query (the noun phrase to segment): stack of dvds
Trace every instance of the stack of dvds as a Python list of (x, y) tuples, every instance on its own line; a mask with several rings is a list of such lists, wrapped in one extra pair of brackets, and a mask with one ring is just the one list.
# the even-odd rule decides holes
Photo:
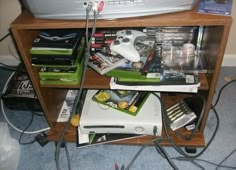
[(78, 84), (80, 81), (80, 76), (82, 69), (83, 56), (84, 48), (84, 40), (80, 31), (71, 29), (65, 29), (61, 30), (46, 30), (40, 31), (39, 35), (34, 39), (31, 50), (30, 48), (32, 66), (39, 67), (39, 75), (41, 84)]
[(119, 30), (114, 30), (110, 29), (112, 30), (99, 30), (96, 32), (95, 32), (91, 38), (91, 53), (93, 54), (97, 52), (110, 53), (110, 49), (109, 47), (112, 42), (112, 41), (116, 39), (116, 32)]

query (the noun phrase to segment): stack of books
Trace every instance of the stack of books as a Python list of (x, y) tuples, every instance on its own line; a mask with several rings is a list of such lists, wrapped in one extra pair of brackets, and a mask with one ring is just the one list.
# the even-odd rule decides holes
[(81, 32), (77, 30), (71, 29), (63, 29), (61, 30), (44, 30), (40, 31), (38, 36), (34, 40), (32, 44), (32, 48), (30, 49), (32, 65), (38, 68), (39, 72), (40, 82), (42, 84), (78, 84), (80, 81), (80, 76), (82, 69), (83, 56), (84, 48), (85, 43)]

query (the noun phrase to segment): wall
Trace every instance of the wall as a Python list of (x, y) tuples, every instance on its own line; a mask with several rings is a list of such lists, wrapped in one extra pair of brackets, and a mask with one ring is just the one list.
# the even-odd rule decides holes
[[(19, 15), (21, 10), (20, 7), (18, 0), (0, 0), (0, 37), (3, 37), (8, 31), (11, 22)], [(10, 64), (14, 65), (14, 64), (18, 63), (17, 57), (17, 53), (12, 42), (11, 38), (7, 38), (4, 42), (0, 43), (0, 62), (2, 62), (6, 64)], [(236, 66), (236, 50), (235, 46), (236, 38), (236, 22), (233, 22), (227, 46), (223, 63), (223, 66)], [(232, 16), (235, 21), (236, 19), (236, 3), (233, 3), (233, 11)]]
[[(19, 0), (0, 0), (0, 36), (1, 38), (8, 33), (11, 22), (19, 15), (21, 11), (19, 2), (17, 1)], [(19, 58), (12, 40), (10, 36), (8, 36), (5, 40), (0, 43), (0, 62), (11, 65), (15, 65), (19, 63)]]
[(234, 0), (233, 1), (232, 12), (233, 22), (232, 24), (230, 33), (228, 41), (227, 46), (225, 53), (224, 60), (222, 64), (222, 65), (227, 66), (236, 66), (236, 50), (235, 46), (236, 40), (236, 1)]

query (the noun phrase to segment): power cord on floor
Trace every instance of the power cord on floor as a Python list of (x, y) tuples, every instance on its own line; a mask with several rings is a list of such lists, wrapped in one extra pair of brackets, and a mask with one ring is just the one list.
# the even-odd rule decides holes
[(11, 33), (9, 31), (8, 33), (1, 38), (0, 37), (0, 42), (1, 42), (7, 38), (7, 37), (11, 35)]
[[(151, 144), (152, 143), (154, 143), (156, 149), (159, 154), (164, 158), (166, 158), (169, 163), (173, 169), (178, 169), (178, 167), (174, 164), (175, 163), (171, 160), (176, 158), (170, 158), (168, 154), (166, 153), (164, 149), (159, 143), (162, 141), (168, 141), (181, 156), (182, 154), (183, 158), (184, 158), (200, 168), (203, 169), (203, 167), (196, 162), (195, 159), (196, 158), (203, 154), (204, 152), (209, 146), (213, 140), (215, 136), (219, 126), (219, 118), (217, 112), (214, 112), (217, 120), (217, 124), (212, 136), (204, 149), (199, 153), (195, 155), (190, 155), (184, 152), (172, 139), (169, 134), (167, 129), (168, 129), (166, 121), (166, 114), (164, 108), (164, 101), (162, 101), (161, 97), (155, 93), (153, 93), (159, 100), (161, 104), (161, 109), (163, 125), (165, 135), (163, 138), (159, 138), (159, 139), (155, 137), (155, 131), (154, 134), (154, 139), (153, 139), (142, 146), (141, 148), (136, 154), (130, 163), (127, 167), (126, 170), (128, 170), (140, 154), (144, 148)], [(205, 109), (203, 106), (203, 110)]]
[(219, 92), (214, 105), (213, 104), (214, 108), (218, 103), (219, 100), (221, 96), (221, 94), (225, 87), (226, 87), (231, 84), (231, 83), (236, 82), (236, 78), (235, 80), (233, 80), (229, 82), (224, 85), (223, 84), (223, 88), (222, 86)]
[(32, 144), (37, 140), (33, 139), (32, 141), (28, 142), (22, 142), (21, 140), (23, 136), (25, 133), (24, 133), (31, 125), (33, 121), (35, 114), (35, 112), (32, 112), (32, 115), (29, 123), (25, 128), (20, 135), (19, 140), (18, 139), (19, 144), (24, 145)]

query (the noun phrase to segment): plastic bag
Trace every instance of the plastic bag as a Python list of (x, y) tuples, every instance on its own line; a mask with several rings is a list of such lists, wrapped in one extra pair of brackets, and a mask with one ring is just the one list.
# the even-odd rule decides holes
[(0, 143), (0, 170), (16, 170), (18, 165), (20, 154), (20, 146), (18, 142), (18, 141), (11, 137), (9, 131), (7, 123), (1, 122), (0, 123), (0, 136), (1, 134)]

